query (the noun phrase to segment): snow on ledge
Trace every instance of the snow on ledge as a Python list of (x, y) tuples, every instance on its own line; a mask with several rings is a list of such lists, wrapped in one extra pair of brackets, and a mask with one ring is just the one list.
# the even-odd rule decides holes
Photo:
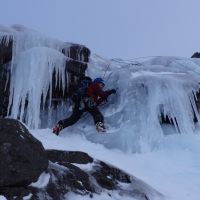
[(47, 186), (49, 182), (50, 178), (50, 174), (48, 173), (43, 172), (38, 179), (37, 182), (34, 182), (30, 184), (30, 186), (38, 188), (43, 188)]

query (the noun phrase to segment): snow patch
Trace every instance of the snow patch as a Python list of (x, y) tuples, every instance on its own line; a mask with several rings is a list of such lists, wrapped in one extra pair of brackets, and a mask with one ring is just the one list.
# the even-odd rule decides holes
[(108, 191), (106, 192), (107, 191), (103, 192), (102, 191), (101, 195), (96, 194), (92, 194), (92, 196), (88, 195), (82, 196), (84, 195), (78, 195), (74, 193), (70, 193), (66, 195), (65, 196), (66, 199), (81, 200), (91, 200), (91, 198), (95, 199), (96, 200), (117, 200), (121, 199), (126, 200), (137, 200), (138, 198), (131, 197), (122, 195), (121, 196), (118, 192), (114, 191)]
[[(72, 133), (71, 130), (66, 130), (58, 136), (55, 136), (50, 129), (36, 130), (30, 132), (39, 140), (40, 140), (46, 149), (54, 149), (70, 151), (82, 151), (87, 153), (94, 158), (109, 163), (114, 166), (116, 166), (120, 169), (138, 178), (154, 188), (165, 196), (170, 200), (178, 200), (176, 199), (186, 200), (190, 199), (194, 200), (198, 200), (200, 195), (199, 184), (200, 186), (200, 173), (199, 169), (200, 165), (199, 157), (200, 151), (200, 128), (196, 126), (196, 130), (195, 134), (177, 134), (174, 128), (167, 126), (164, 131), (168, 133), (160, 141), (157, 147), (154, 151), (143, 153), (131, 153), (123, 152), (118, 149), (106, 149), (103, 145), (94, 143), (88, 140), (82, 135), (77, 134), (75, 126)], [(106, 193), (102, 196), (94, 196), (98, 199), (111, 199)], [(128, 188), (128, 184), (122, 184), (124, 189)], [(81, 199), (81, 195), (73, 198), (70, 199)], [(83, 197), (83, 199), (89, 199), (89, 196)], [(82, 166), (77, 165), (81, 168)], [(106, 141), (106, 136), (104, 138)]]
[(0, 200), (7, 200), (7, 198), (6, 198), (2, 195), (0, 195)]
[(48, 173), (43, 172), (39, 177), (37, 181), (30, 184), (30, 186), (38, 188), (43, 188), (47, 186), (49, 182), (50, 178), (50, 174)]
[(92, 171), (93, 167), (96, 165), (93, 161), (93, 163), (84, 164), (80, 164), (74, 163), (72, 164), (78, 167), (84, 171)]
[(32, 196), (31, 192), (29, 195), (23, 197), (23, 200), (30, 200)]

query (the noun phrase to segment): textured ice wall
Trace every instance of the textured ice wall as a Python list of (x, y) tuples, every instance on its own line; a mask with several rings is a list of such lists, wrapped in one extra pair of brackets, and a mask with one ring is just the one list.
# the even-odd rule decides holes
[(200, 70), (200, 60), (171, 57), (160, 57), (128, 61), (118, 60), (112, 60), (108, 61), (95, 56), (93, 56), (88, 74), (94, 76), (98, 74), (105, 75), (106, 85), (111, 88), (117, 88), (117, 94), (110, 97), (110, 103), (102, 108), (105, 115), (105, 120), (110, 130), (106, 136), (100, 137), (89, 131), (86, 133), (87, 138), (95, 142), (101, 143), (110, 148), (118, 148), (124, 151), (136, 152), (147, 151), (151, 150), (157, 146), (164, 135), (162, 126), (160, 122), (161, 111), (165, 115), (169, 116), (173, 121), (177, 131), (182, 134), (189, 134), (194, 133), (195, 125), (193, 121), (194, 112), (199, 122), (199, 114), (195, 102), (195, 93), (199, 90)]

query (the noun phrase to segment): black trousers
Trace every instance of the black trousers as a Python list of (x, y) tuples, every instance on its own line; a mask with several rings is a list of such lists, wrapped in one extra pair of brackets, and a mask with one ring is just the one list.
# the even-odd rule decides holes
[(75, 103), (75, 105), (71, 116), (65, 119), (59, 121), (58, 124), (60, 124), (65, 128), (74, 124), (80, 119), (83, 114), (83, 113), (88, 112), (92, 115), (95, 125), (97, 122), (101, 122), (104, 123), (104, 118), (100, 111), (99, 110), (97, 106), (95, 106), (91, 108), (90, 108), (86, 105), (84, 109), (83, 110), (79, 110), (79, 103)]

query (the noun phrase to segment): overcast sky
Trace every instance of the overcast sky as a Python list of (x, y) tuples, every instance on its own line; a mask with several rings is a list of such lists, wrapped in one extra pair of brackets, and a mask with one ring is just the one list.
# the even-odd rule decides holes
[(0, 0), (0, 24), (8, 26), (15, 24), (21, 24), (58, 39), (65, 41), (79, 43), (86, 45), (95, 53), (108, 58), (117, 58), (129, 59), (139, 57), (151, 56), (155, 55), (158, 56), (177, 56), (190, 57), (194, 51), (200, 51), (200, 0)]

